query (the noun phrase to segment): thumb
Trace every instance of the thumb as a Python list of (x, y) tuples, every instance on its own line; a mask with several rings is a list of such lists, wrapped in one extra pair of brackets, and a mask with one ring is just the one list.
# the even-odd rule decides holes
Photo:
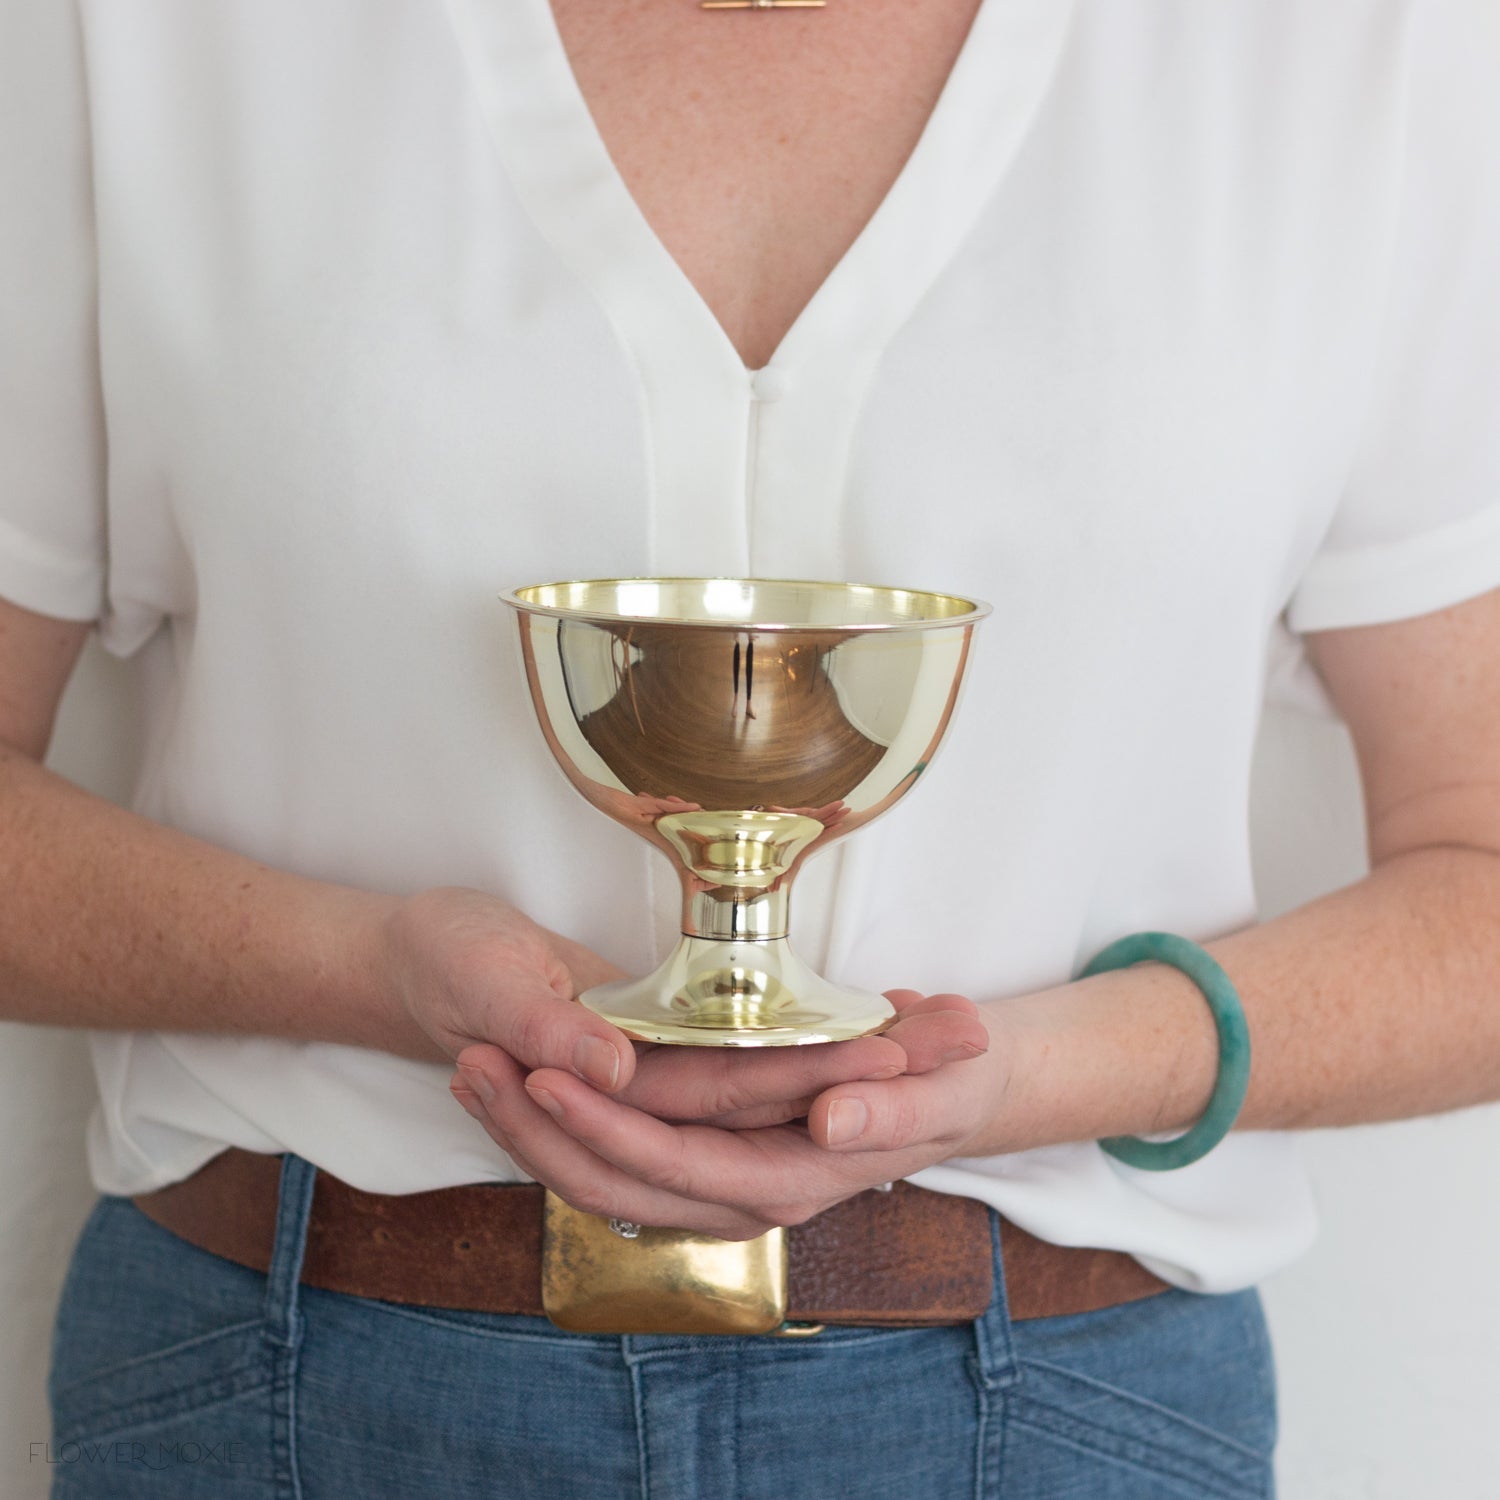
[(808, 1112), (807, 1128), (812, 1139), (819, 1145), (834, 1151), (897, 1151), (957, 1137), (961, 1132), (952, 1082), (940, 1072), (921, 1075), (906, 1075), (891, 1080), (829, 1090), (817, 1098)]
[(633, 1076), (637, 1054), (627, 1035), (582, 1004), (561, 998), (554, 992), (539, 986), (535, 995), (510, 995), (488, 1029), (488, 1039), (470, 1044), (456, 1055), (456, 1064), (490, 1075), (500, 1071), (493, 1055), (497, 1047), (528, 1071), (549, 1067), (571, 1072), (601, 1091), (611, 1094), (626, 1086)]

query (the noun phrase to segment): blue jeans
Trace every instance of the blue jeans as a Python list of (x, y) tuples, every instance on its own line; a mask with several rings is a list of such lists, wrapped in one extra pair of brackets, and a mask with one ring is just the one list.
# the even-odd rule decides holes
[(996, 1229), (997, 1297), (976, 1323), (921, 1330), (832, 1329), (808, 1339), (567, 1335), (542, 1319), (398, 1306), (300, 1286), (298, 1276), (315, 1168), (293, 1155), (284, 1160), (275, 1260), (266, 1276), (189, 1246), (118, 1197), (100, 1199), (73, 1254), (57, 1322), (50, 1385), (55, 1432), (32, 1456), (51, 1467), (54, 1500), (211, 1497), (215, 1500), (648, 1500), (1237, 1500), (1270, 1496), (1275, 1417), (1270, 1349), (1256, 1293), (1207, 1297), (1173, 1291), (1099, 1312), (1012, 1323), (1007, 1312)]

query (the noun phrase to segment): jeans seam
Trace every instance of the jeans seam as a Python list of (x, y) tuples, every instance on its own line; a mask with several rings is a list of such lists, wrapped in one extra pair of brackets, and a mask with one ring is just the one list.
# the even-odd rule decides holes
[(737, 1356), (728, 1361), (731, 1385), (732, 1419), (731, 1437), (732, 1451), (732, 1500), (741, 1500), (742, 1491), (741, 1480), (742, 1473), (741, 1460), (742, 1394), (741, 1360)]
[[(1143, 1474), (1174, 1479), (1206, 1498), (1210, 1493), (1226, 1500), (1262, 1500), (1264, 1484), (1252, 1485), (1221, 1475), (1206, 1478), (1202, 1472), (1191, 1471), (1171, 1451), (1141, 1439), (1113, 1434), (1107, 1429), (1054, 1409), (1044, 1403), (1030, 1402), (1036, 1411), (1066, 1418), (1074, 1425), (1115, 1441), (1092, 1443), (1048, 1423), (1029, 1418), (1024, 1409), (1012, 1409), (1007, 1421), (1076, 1451), (1104, 1457)], [(1137, 1458), (1122, 1449), (1126, 1441), (1160, 1456), (1161, 1460)]]
[(642, 1387), (642, 1370), (639, 1361), (629, 1356), (622, 1342), (622, 1357), (628, 1371), (631, 1384), (632, 1402), (635, 1421), (638, 1456), (638, 1466), (641, 1500), (649, 1500), (651, 1487), (649, 1448), (644, 1393)]
[[(1003, 1441), (1003, 1424), (1004, 1398), (998, 1396), (984, 1380), (975, 1377), (976, 1423), (974, 1458), (975, 1475), (973, 1494), (975, 1500), (986, 1500), (986, 1496), (998, 1490), (998, 1479)], [(990, 1461), (990, 1446), (996, 1447), (995, 1462)], [(971, 1375), (978, 1377), (979, 1371), (971, 1363)]]
[(297, 1323), (297, 1340), (291, 1346), (276, 1350), (271, 1396), (273, 1431), (273, 1460), (274, 1482), (282, 1500), (302, 1500), (297, 1445), (297, 1416), (296, 1401), (299, 1367), (301, 1319)]
[(94, 1383), (108, 1381), (126, 1373), (173, 1357), (201, 1345), (237, 1334), (243, 1334), (260, 1326), (261, 1318), (253, 1318), (200, 1334), (163, 1349), (155, 1350), (83, 1376), (64, 1385), (52, 1388), (51, 1397), (56, 1402), (64, 1402), (70, 1396)]
[[(1009, 1440), (1011, 1417), (1014, 1403), (1012, 1397), (1015, 1386), (1004, 1391), (996, 1393), (996, 1409), (993, 1419), (995, 1427), (994, 1446), (994, 1457), (991, 1475), (993, 1481), (992, 1494), (1000, 1497), (1005, 1468), (1006, 1452)], [(1019, 1385), (1020, 1373), (1017, 1367), (1016, 1380)]]
[(174, 1404), (184, 1393), (204, 1390), (204, 1381), (194, 1381), (167, 1392), (129, 1401), (74, 1420), (68, 1426), (80, 1434), (77, 1438), (59, 1424), (55, 1437), (57, 1445), (82, 1440), (85, 1434), (90, 1441), (99, 1441), (133, 1429), (148, 1427), (157, 1422), (185, 1416), (197, 1417), (244, 1397), (270, 1388), (272, 1381), (262, 1367), (258, 1370), (248, 1363), (219, 1376), (207, 1386), (214, 1393), (200, 1402), (180, 1409)]
[(1005, 1282), (1001, 1220), (993, 1208), (988, 1212), (994, 1285), (990, 1307), (972, 1324), (974, 1345), (967, 1360), (976, 1395), (976, 1412), (974, 1500), (986, 1500), (987, 1495), (998, 1494), (1003, 1466), (1007, 1411), (1007, 1391), (1021, 1378), (1014, 1352), (1008, 1294)]
[[(1020, 1363), (1065, 1380), (1104, 1392), (1137, 1408), (1152, 1412), (1200, 1436), (1205, 1440), (1258, 1463), (1266, 1463), (1268, 1455), (1182, 1413), (1144, 1396), (1093, 1377), (1087, 1376), (1043, 1360), (1027, 1358)], [(1046, 1409), (1051, 1404), (1031, 1396), (1032, 1403)]]
[(300, 1351), (305, 1332), (305, 1318), (300, 1307), (301, 1273), (317, 1173), (315, 1165), (290, 1152), (282, 1155), (275, 1234), (263, 1308), (263, 1337), (272, 1351), (271, 1419), (272, 1423), (273, 1481), (282, 1500), (301, 1500), (300, 1469), (296, 1437), (296, 1403)]
[(303, 1292), (314, 1300), (321, 1296), (330, 1296), (356, 1303), (362, 1308), (477, 1338), (581, 1347), (588, 1345), (602, 1349), (612, 1344), (613, 1340), (602, 1336), (568, 1333), (558, 1330), (551, 1333), (491, 1329), (454, 1318), (428, 1312), (419, 1304), (403, 1305), (317, 1287), (304, 1287)]

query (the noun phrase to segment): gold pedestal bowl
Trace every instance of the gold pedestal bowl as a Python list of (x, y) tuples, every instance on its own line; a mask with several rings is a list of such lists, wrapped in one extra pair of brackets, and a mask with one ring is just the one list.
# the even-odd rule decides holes
[(989, 607), (967, 598), (894, 588), (761, 579), (659, 578), (561, 582), (515, 589), (503, 597), (516, 612), (527, 681), (546, 742), (570, 781), (591, 804), (660, 849), (676, 867), (683, 891), (681, 940), (662, 966), (645, 978), (596, 986), (580, 1000), (635, 1039), (688, 1045), (773, 1046), (834, 1041), (880, 1031), (894, 1018), (889, 1001), (828, 983), (795, 955), (788, 938), (790, 888), (804, 860), (888, 810), (925, 772), (954, 712), (975, 626)]

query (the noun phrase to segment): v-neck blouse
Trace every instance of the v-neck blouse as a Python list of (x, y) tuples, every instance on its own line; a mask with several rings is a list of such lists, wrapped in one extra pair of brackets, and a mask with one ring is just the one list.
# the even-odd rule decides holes
[[(1500, 584), (1500, 182), (1500, 19), (1486, 0), (1200, 0), (985, 0), (922, 139), (885, 201), (761, 371), (749, 371), (632, 202), (591, 122), (544, 1), (11, 0), (0, 22), (0, 594), (44, 614), (97, 621), (110, 650), (141, 656), (148, 749), (134, 804), (141, 813), (292, 871), (389, 891), (472, 884), (642, 973), (674, 935), (676, 886), (660, 856), (601, 820), (562, 780), (535, 726), (499, 591), (528, 580), (669, 573), (843, 578), (969, 593), (993, 602), (950, 739), (919, 793), (801, 876), (796, 938), (835, 980), (1000, 997), (1062, 982), (1110, 938), (1145, 927), (1207, 938), (1256, 920), (1246, 819), (1251, 752), (1269, 673), (1299, 633), (1419, 615)], [(297, 1152), (360, 1188), (397, 1193), (521, 1175), (449, 1100), (446, 1068), (354, 1048), (263, 1038), (144, 1032), (91, 1035), (101, 1094), (87, 1143), (98, 1188), (132, 1194), (187, 1175), (226, 1144)], [(1314, 1229), (1294, 1136), (1237, 1132), (1192, 1168), (1142, 1174), (1084, 1142), (931, 1168), (914, 1181), (985, 1200), (1040, 1237), (1125, 1249), (1177, 1284), (1209, 1291), (1246, 1286), (1296, 1256)]]

